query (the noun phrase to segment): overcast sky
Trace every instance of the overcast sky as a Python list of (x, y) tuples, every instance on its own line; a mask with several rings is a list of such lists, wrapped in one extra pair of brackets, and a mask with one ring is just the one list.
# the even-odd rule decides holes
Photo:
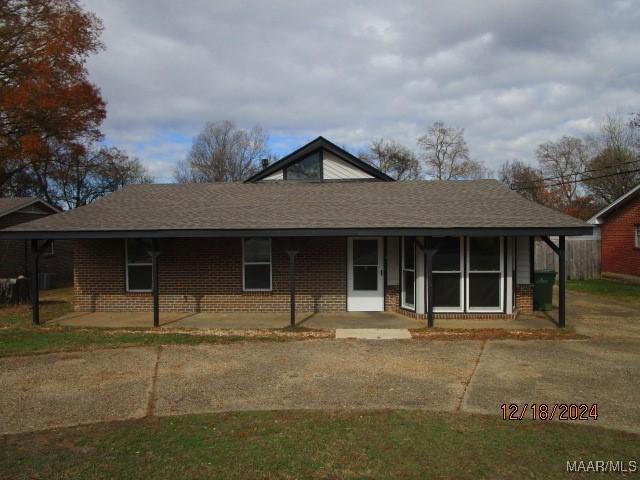
[(231, 119), (242, 126), (262, 125), (271, 136), (270, 148), (281, 156), (320, 134), (356, 153), (375, 137), (395, 139), (414, 149), (417, 136), (436, 119), (465, 129), (472, 156), (495, 170), (505, 160), (517, 157), (533, 163), (537, 144), (566, 134), (581, 135), (593, 131), (605, 113), (640, 111), (640, 1), (470, 1), (324, 1), (320, 2), (185, 0), (87, 0), (84, 5), (103, 19), (106, 50), (89, 60), (89, 73), (108, 103), (108, 118), (104, 125), (107, 141), (140, 157), (159, 181), (171, 181), (174, 163), (186, 155), (195, 136), (207, 120)]

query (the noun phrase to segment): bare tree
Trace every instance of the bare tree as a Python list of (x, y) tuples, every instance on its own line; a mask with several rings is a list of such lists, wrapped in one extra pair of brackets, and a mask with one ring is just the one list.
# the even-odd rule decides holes
[(395, 141), (386, 140), (381, 138), (371, 142), (368, 151), (364, 152), (359, 155), (361, 159), (369, 163), (388, 175), (397, 180), (415, 180), (421, 177), (421, 171), (420, 164), (415, 154), (408, 148)]
[(221, 122), (207, 123), (201, 133), (195, 138), (190, 152), (185, 160), (179, 163), (174, 173), (176, 181), (183, 183), (188, 182), (230, 182), (244, 180), (257, 170), (259, 160), (268, 156), (266, 145), (268, 137), (258, 125), (248, 130), (237, 127), (233, 122), (226, 120)]
[(131, 157), (123, 151), (116, 148), (92, 147), (65, 155), (56, 161), (57, 167), (55, 171), (51, 173), (53, 184), (50, 189), (52, 202), (70, 209), (89, 204), (103, 196), (130, 184), (153, 183), (153, 179), (137, 157)]
[(71, 209), (88, 204), (129, 184), (152, 183), (154, 179), (137, 157), (131, 157), (123, 150), (113, 147), (106, 147), (95, 142), (88, 142), (82, 145), (67, 145), (59, 144), (50, 147), (51, 154), (47, 161), (34, 165), (13, 178), (3, 186), (5, 193), (10, 196), (36, 196), (52, 204)]
[(422, 159), (425, 164), (425, 171), (428, 176), (440, 180), (473, 179), (482, 177), (486, 171), (481, 163), (470, 158), (468, 147), (464, 138), (464, 129), (445, 126), (443, 122), (439, 121), (432, 124), (424, 135), (418, 138), (417, 143), (422, 150)]
[(588, 155), (586, 145), (579, 137), (564, 136), (556, 141), (549, 141), (539, 145), (536, 151), (537, 158), (541, 169), (544, 175), (553, 179), (553, 183), (558, 184), (552, 187), (557, 194), (563, 208), (571, 208), (579, 195), (579, 182), (587, 164)]
[(607, 205), (640, 183), (640, 143), (638, 131), (631, 122), (627, 122), (620, 114), (608, 114), (602, 123), (598, 134), (587, 139), (592, 155), (588, 162), (588, 172), (585, 176), (585, 186), (600, 206)]
[(546, 199), (543, 177), (542, 172), (518, 159), (503, 163), (498, 173), (498, 179), (502, 182), (528, 199), (541, 203), (545, 203)]

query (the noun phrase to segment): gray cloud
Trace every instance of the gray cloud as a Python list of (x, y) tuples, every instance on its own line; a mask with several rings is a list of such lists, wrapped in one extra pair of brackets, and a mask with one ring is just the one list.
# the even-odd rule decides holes
[(495, 169), (504, 160), (515, 157), (532, 160), (537, 143), (564, 134), (591, 133), (606, 112), (640, 110), (640, 5), (636, 2), (543, 1), (349, 2), (224, 1), (88, 0), (85, 5), (104, 20), (106, 51), (89, 60), (90, 77), (101, 87), (108, 104), (109, 117), (104, 127), (109, 141), (136, 152), (160, 177), (168, 177), (174, 162), (186, 153), (190, 137), (196, 134), (206, 120), (231, 119), (243, 125), (260, 124), (279, 139), (275, 147), (303, 141), (321, 134), (357, 150), (374, 137), (392, 137), (413, 147), (416, 138), (427, 125), (436, 120), (465, 128), (472, 155)]

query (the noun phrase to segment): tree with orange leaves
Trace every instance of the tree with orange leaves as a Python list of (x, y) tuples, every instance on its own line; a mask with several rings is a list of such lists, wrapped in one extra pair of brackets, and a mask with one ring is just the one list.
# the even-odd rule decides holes
[(85, 65), (87, 57), (103, 48), (100, 38), (102, 22), (92, 13), (83, 10), (76, 0), (0, 0), (0, 196), (8, 192), (8, 186), (22, 178), (36, 182), (33, 171), (44, 169), (61, 149), (81, 153), (85, 146), (101, 139), (100, 126), (106, 115), (105, 105), (98, 88), (89, 81)]

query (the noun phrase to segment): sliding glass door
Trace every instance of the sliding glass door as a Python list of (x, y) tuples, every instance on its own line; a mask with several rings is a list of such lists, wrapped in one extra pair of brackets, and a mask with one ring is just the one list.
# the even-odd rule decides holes
[(439, 238), (433, 238), (432, 243), (436, 251), (433, 260), (433, 268), (432, 272), (433, 280), (433, 291), (434, 311), (447, 312), (455, 312), (462, 311), (463, 307), (463, 246), (462, 238), (458, 237), (441, 237)]
[(503, 290), (504, 286), (503, 277), (504, 268), (503, 241), (502, 237), (469, 237), (467, 248), (467, 310), (471, 312), (501, 312), (503, 308)]

